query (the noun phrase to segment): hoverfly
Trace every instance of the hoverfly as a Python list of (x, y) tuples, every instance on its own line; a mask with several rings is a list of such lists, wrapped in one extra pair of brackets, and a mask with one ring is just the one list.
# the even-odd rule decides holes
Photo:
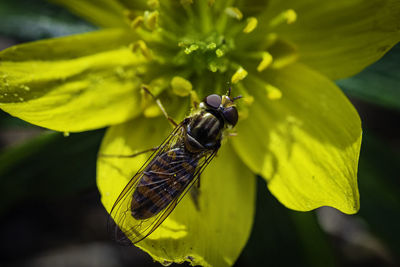
[(113, 239), (122, 244), (134, 244), (142, 240), (149, 235), (163, 222), (193, 185), (198, 180), (200, 175), (215, 156), (221, 145), (221, 141), (225, 130), (234, 127), (238, 120), (238, 112), (234, 101), (242, 96), (230, 98), (230, 88), (226, 95), (211, 94), (200, 103), (198, 109), (176, 126), (172, 132), (154, 152), (129, 182), (120, 194), (111, 210), (108, 227)]

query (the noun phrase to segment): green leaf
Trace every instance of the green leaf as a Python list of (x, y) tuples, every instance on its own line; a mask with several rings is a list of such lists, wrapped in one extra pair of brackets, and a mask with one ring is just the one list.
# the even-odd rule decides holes
[[(0, 181), (2, 186), (0, 188), (0, 214), (19, 202), (32, 197), (53, 199), (69, 195), (73, 195), (95, 186), (95, 160), (100, 142), (103, 135), (103, 131), (97, 131), (78, 134), (71, 134), (68, 138), (59, 133), (46, 132), (33, 139), (15, 147), (12, 147), (0, 153)], [(79, 154), (79, 160), (76, 159)]]
[(335, 266), (333, 251), (329, 243), (328, 238), (321, 229), (314, 212), (298, 212), (289, 210), (282, 206), (271, 194), (267, 189), (263, 180), (258, 179), (257, 188), (257, 200), (255, 220), (252, 233), (248, 242), (242, 254), (238, 260), (238, 266), (313, 266), (317, 267), (322, 266)]
[[(339, 88), (328, 79), (300, 64), (293, 64), (278, 71), (268, 71), (261, 79), (250, 75), (244, 85), (248, 88), (259, 88), (254, 90), (254, 102), (250, 108), (248, 118), (239, 122), (237, 127), (238, 137), (233, 139), (234, 147), (242, 159), (254, 172), (262, 175), (268, 181), (268, 187), (276, 198), (289, 208), (301, 211), (307, 211), (322, 206), (332, 206), (346, 213), (356, 213), (359, 208), (359, 195), (357, 185), (357, 169), (361, 140), (361, 123), (357, 112)], [(264, 80), (281, 90), (282, 98), (278, 100), (267, 100), (267, 90), (262, 90), (268, 85)]]
[(131, 35), (122, 30), (104, 30), (96, 32), (35, 42), (12, 47), (0, 52), (0, 108), (14, 116), (40, 126), (59, 131), (81, 131), (99, 128), (128, 120), (141, 112), (139, 85), (141, 81), (137, 76), (138, 68), (145, 60), (143, 56), (135, 54), (126, 46), (132, 41)]
[(400, 92), (399, 88), (400, 82), (400, 46), (397, 45), (385, 55), (382, 59), (355, 76), (347, 79), (337, 81), (337, 83), (348, 95), (379, 105), (390, 108), (400, 109)]
[[(154, 259), (162, 263), (190, 261), (193, 265), (214, 266), (231, 266), (236, 260), (249, 237), (254, 215), (255, 185), (254, 176), (235, 154), (229, 143), (223, 145), (217, 156), (201, 175), (201, 184), (199, 200), (199, 211), (195, 207), (189, 192), (161, 226), (143, 241), (138, 243), (137, 246), (148, 252)], [(170, 129), (165, 119), (161, 118), (151, 119), (139, 118), (130, 122), (109, 128), (101, 146), (101, 154), (127, 155), (156, 146), (162, 142)], [(105, 207), (109, 211), (122, 190), (149, 155), (141, 155), (134, 158), (121, 158), (99, 157), (97, 184), (102, 197), (102, 202)]]
[(126, 29), (130, 26), (125, 20), (124, 11), (127, 9), (117, 1), (103, 0), (49, 0), (55, 3), (66, 7), (75, 13), (81, 16), (96, 25), (103, 27), (121, 27)]
[(282, 1), (274, 0), (269, 8), (268, 16), (275, 16), (287, 9), (294, 9), (298, 16), (296, 23), (288, 25), (282, 25), (276, 29), (279, 36), (289, 40), (298, 46), (301, 61), (324, 74), (332, 79), (346, 78), (355, 74), (379, 59), (393, 46), (400, 41), (400, 2), (396, 0), (371, 0), (367, 1), (351, 0), (331, 0), (322, 2), (315, 0), (299, 0)]
[(33, 1), (29, 0), (14, 0), (12, 1), (0, 1), (0, 34), (13, 37), (22, 40), (34, 40), (46, 38), (73, 34), (90, 31), (94, 30), (96, 28), (81, 19), (76, 17), (64, 10), (48, 3), (44, 1), (37, 0)]

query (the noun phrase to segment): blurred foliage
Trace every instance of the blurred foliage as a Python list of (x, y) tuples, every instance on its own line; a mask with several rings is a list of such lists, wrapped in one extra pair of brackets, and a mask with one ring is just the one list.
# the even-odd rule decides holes
[(90, 31), (97, 28), (78, 17), (59, 7), (42, 0), (20, 0), (6, 1), (2, 0), (0, 3), (0, 35), (3, 35), (15, 38), (21, 41), (27, 41), (60, 36), (84, 32)]
[(315, 214), (315, 212), (301, 212), (293, 211), (288, 209), (278, 202), (268, 190), (264, 181), (258, 178), (258, 188), (256, 212), (255, 221), (251, 237), (237, 262), (236, 266), (335, 266), (335, 262), (330, 244), (328, 238), (319, 227)]
[(96, 164), (97, 153), (103, 134), (101, 130), (76, 134), (72, 134), (68, 137), (64, 137), (62, 133), (46, 131), (34, 138), (24, 143), (6, 149), (0, 153), (0, 182), (2, 186), (0, 188), (0, 213), (25, 200), (32, 198), (46, 198), (50, 199), (63, 197), (76, 194), (90, 188), (95, 188)]
[(399, 178), (400, 168), (400, 155), (399, 151), (395, 151), (389, 144), (378, 137), (370, 134), (365, 134), (363, 141), (363, 146), (361, 151), (359, 167), (359, 184), (361, 199), (361, 208), (358, 215), (365, 220), (371, 231), (383, 240), (391, 249), (395, 255), (400, 255), (400, 231), (399, 227), (400, 215), (400, 182)]
[(387, 108), (400, 109), (400, 45), (397, 45), (389, 51), (381, 60), (370, 66), (360, 73), (350, 78), (337, 81), (337, 83), (344, 91), (344, 92), (350, 96), (358, 98)]

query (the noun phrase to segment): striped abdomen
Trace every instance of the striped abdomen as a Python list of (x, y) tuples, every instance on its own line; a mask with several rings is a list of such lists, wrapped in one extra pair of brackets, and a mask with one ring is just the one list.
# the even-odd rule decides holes
[(143, 176), (139, 182), (137, 187), (133, 194), (131, 207), (132, 215), (136, 220), (141, 220), (149, 218), (157, 214), (165, 208), (166, 208), (171, 201), (178, 197), (192, 180), (197, 166), (198, 160), (192, 156), (194, 154), (189, 154), (181, 147), (177, 147), (163, 153), (156, 157), (151, 161), (143, 172)]

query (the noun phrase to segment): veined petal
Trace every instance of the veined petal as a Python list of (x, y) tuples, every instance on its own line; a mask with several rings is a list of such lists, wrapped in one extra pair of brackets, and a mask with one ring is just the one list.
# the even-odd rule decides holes
[(284, 1), (273, 0), (268, 15), (273, 16), (286, 9), (294, 9), (298, 15), (297, 21), (290, 25), (281, 25), (277, 31), (278, 35), (295, 43), (299, 49), (300, 60), (315, 69), (332, 79), (337, 79), (352, 76), (379, 59), (393, 46), (400, 41), (400, 2), (396, 0), (371, 0), (367, 1), (353, 0), (330, 0), (326, 1), (306, 0), (301, 1), (295, 0)]
[(144, 57), (133, 54), (127, 46), (131, 40), (123, 30), (106, 30), (97, 32), (35, 42), (12, 47), (0, 52), (0, 108), (12, 115), (37, 125), (59, 131), (80, 131), (98, 128), (125, 121), (135, 116), (141, 111), (139, 107), (139, 80), (136, 76), (137, 66), (142, 64)]
[[(210, 164), (201, 175), (199, 202), (199, 211), (195, 206), (190, 193), (186, 195), (175, 209), (159, 228), (144, 240), (136, 245), (149, 253), (154, 259), (162, 263), (190, 261), (193, 265), (214, 266), (232, 266), (239, 255), (249, 237), (254, 215), (255, 189), (255, 181), (254, 176), (235, 154), (229, 143), (223, 145), (216, 158)], [(164, 118), (149, 119), (139, 118), (129, 122), (109, 128), (101, 146), (100, 154), (120, 154), (125, 155), (156, 146), (162, 142), (170, 129)], [(97, 184), (102, 196), (102, 202), (105, 207), (109, 211), (125, 185), (149, 155), (141, 155), (134, 158), (120, 158), (100, 157), (98, 161), (98, 171)]]
[(268, 100), (265, 91), (261, 87), (260, 81), (256, 82), (254, 78), (250, 77), (246, 80), (248, 88), (254, 88), (254, 102), (250, 109), (248, 119), (238, 123), (238, 137), (233, 139), (235, 148), (245, 163), (255, 172), (260, 174), (267, 180), (269, 189), (283, 204), (289, 208), (301, 211), (307, 211), (322, 206), (332, 206), (346, 213), (355, 213), (359, 208), (359, 195), (357, 185), (357, 169), (361, 140), (361, 123), (356, 110), (336, 85), (326, 78), (301, 64), (296, 63), (278, 71), (268, 71), (263, 78), (282, 91), (282, 98), (278, 100)]
[(81, 16), (96, 25), (103, 27), (122, 27), (126, 28), (130, 25), (124, 20), (124, 6), (117, 1), (111, 0), (49, 0), (66, 7), (75, 13)]

